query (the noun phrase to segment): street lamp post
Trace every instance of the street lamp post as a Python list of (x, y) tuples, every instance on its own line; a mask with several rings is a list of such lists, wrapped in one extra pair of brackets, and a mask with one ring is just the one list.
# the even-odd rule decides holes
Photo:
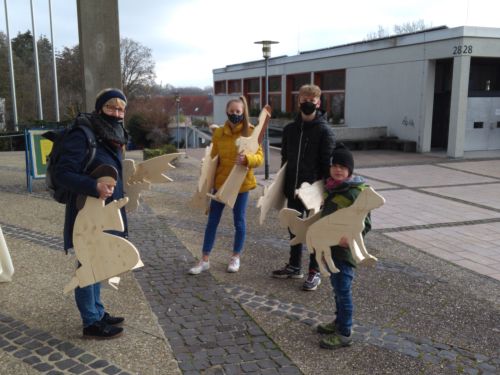
[[(276, 41), (265, 40), (261, 41), (258, 41), (254, 44), (262, 44), (263, 57), (265, 60), (265, 97), (264, 95), (265, 104), (269, 104), (269, 95), (268, 72), (268, 60), (271, 55), (271, 45), (280, 43)], [(264, 140), (264, 145), (265, 167), (265, 180), (269, 179), (269, 131), (267, 126), (265, 131)]]
[(180, 100), (180, 96), (178, 93), (175, 95), (176, 109), (176, 126), (177, 124), (176, 131), (177, 149), (178, 150), (180, 145), (179, 140), (179, 116)]

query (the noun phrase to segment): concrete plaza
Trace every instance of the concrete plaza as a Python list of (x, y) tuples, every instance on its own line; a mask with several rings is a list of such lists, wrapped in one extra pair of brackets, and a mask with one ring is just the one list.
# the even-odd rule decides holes
[[(140, 251), (146, 266), (124, 276), (118, 290), (103, 289), (103, 300), (109, 312), (125, 316), (125, 334), (114, 341), (82, 340), (80, 321), (72, 296), (62, 295), (62, 289), (73, 273), (74, 259), (62, 253), (62, 228), (64, 207), (51, 200), (44, 190), (42, 181), (35, 181), (33, 194), (26, 193), (23, 152), (0, 153), (0, 221), (15, 267), (13, 282), (0, 284), (0, 374), (337, 374), (497, 374), (500, 370), (500, 170), (500, 153), (469, 153), (463, 160), (451, 160), (440, 154), (414, 154), (384, 151), (355, 151), (356, 173), (364, 176), (388, 202), (373, 213), (374, 230), (366, 236), (368, 250), (380, 259), (374, 268), (358, 267), (353, 291), (355, 304), (354, 346), (336, 351), (321, 350), (317, 344), (321, 336), (314, 331), (315, 324), (333, 319), (335, 311), (327, 275), (316, 292), (301, 291), (302, 280), (278, 280), (270, 277), (271, 271), (284, 265), (288, 259), (287, 232), (278, 226), (276, 212), (270, 213), (264, 226), (259, 226), (256, 202), (268, 180), (263, 180), (263, 167), (257, 170), (260, 186), (251, 193), (248, 211), (248, 232), (240, 273), (226, 273), (234, 233), (230, 211), (226, 210), (220, 225), (209, 272), (194, 277), (186, 273), (199, 256), (207, 216), (187, 206), (197, 181), (202, 150), (188, 150), (188, 157), (180, 157), (174, 170), (168, 173), (174, 182), (155, 186), (143, 195), (140, 209), (129, 216), (130, 239)], [(271, 178), (279, 167), (279, 153), (272, 148), (270, 162)], [(128, 156), (140, 161), (140, 153), (132, 152)]]

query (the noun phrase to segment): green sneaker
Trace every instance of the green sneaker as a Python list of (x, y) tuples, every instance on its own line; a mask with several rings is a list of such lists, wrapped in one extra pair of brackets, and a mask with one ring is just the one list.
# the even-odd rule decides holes
[(332, 334), (336, 333), (336, 330), (335, 321), (334, 321), (330, 323), (322, 323), (318, 325), (316, 329), (317, 331), (317, 333), (324, 334)]
[(326, 349), (334, 350), (342, 347), (346, 347), (351, 346), (353, 342), (351, 336), (344, 336), (337, 333), (327, 338), (322, 339), (320, 342), (320, 347)]

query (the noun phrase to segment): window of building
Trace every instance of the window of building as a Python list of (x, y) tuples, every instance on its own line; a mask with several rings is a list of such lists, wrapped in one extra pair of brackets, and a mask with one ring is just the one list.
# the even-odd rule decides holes
[(324, 91), (345, 90), (345, 70), (343, 69), (341, 70), (336, 70), (323, 72), (319, 72), (315, 73), (315, 83)]
[[(268, 82), (269, 86), (269, 103), (275, 116), (280, 114), (282, 110), (281, 107), (281, 76), (273, 76), (269, 78)], [(264, 89), (262, 95), (263, 102), (265, 102), (265, 77), (263, 77), (263, 87)]]
[(227, 93), (226, 86), (226, 81), (224, 80), (222, 81), (215, 81), (214, 84), (214, 93), (217, 94), (225, 94)]
[(500, 97), (500, 58), (476, 58), (472, 57), (471, 59), (469, 83), (469, 96), (489, 96)]
[(314, 77), (315, 84), (319, 86), (322, 90), (321, 102), (321, 107), (327, 114), (328, 121), (334, 124), (340, 124), (344, 123), (345, 86), (345, 69), (340, 70), (336, 70), (320, 72), (315, 72)]
[(260, 89), (259, 78), (244, 79), (244, 94), (247, 100), (249, 108), (250, 113), (252, 116), (259, 113), (261, 108)]
[(303, 73), (301, 74), (291, 75), (287, 76), (287, 101), (286, 106), (288, 112), (298, 112), (298, 94), (300, 87), (306, 84), (311, 84), (311, 73)]
[(239, 80), (228, 80), (228, 94), (240, 94), (242, 93), (241, 86), (241, 80), (237, 79)]

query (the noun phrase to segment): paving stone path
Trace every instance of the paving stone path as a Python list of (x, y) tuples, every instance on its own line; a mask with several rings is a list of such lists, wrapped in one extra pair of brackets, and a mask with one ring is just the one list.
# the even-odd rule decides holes
[[(208, 272), (193, 278), (185, 273), (186, 265), (193, 263), (194, 258), (169, 228), (171, 224), (167, 218), (155, 215), (147, 206), (142, 205), (140, 212), (129, 216), (131, 240), (140, 248), (145, 267), (134, 273), (162, 327), (182, 371), (186, 374), (195, 374), (204, 371), (208, 374), (300, 374), (299, 370), (248, 315), (242, 307), (281, 316), (311, 326), (321, 322), (332, 320), (334, 316), (326, 316), (298, 304), (278, 300), (247, 287), (220, 285)], [(68, 373), (87, 374), (128, 374), (116, 366), (66, 342), (54, 338), (49, 333), (27, 327), (24, 323), (0, 313), (0, 348), (30, 365), (38, 371), (52, 375)], [(469, 374), (495, 374), (500, 365), (500, 358), (493, 358), (452, 346), (388, 329), (356, 322), (353, 327), (354, 339), (432, 363), (439, 363), (453, 371)], [(61, 252), (63, 239), (0, 222), (6, 235), (30, 241)], [(380, 262), (377, 266), (391, 271), (409, 273), (418, 277), (418, 270), (386, 262)]]
[(132, 375), (123, 369), (108, 361), (97, 357), (93, 354), (68, 342), (57, 339), (47, 332), (29, 327), (26, 324), (7, 315), (0, 313), (0, 349), (19, 359), (39, 372), (48, 375), (76, 374), (89, 375)]
[(194, 258), (168, 227), (166, 221), (161, 218), (150, 215), (135, 214), (130, 216), (130, 227), (131, 239), (141, 250), (141, 256), (146, 266), (135, 274), (172, 348), (181, 370), (186, 374), (198, 374), (202, 371), (208, 374), (300, 374), (301, 372), (250, 317), (231, 295), (207, 272), (196, 277), (186, 275), (186, 264), (193, 263)]

